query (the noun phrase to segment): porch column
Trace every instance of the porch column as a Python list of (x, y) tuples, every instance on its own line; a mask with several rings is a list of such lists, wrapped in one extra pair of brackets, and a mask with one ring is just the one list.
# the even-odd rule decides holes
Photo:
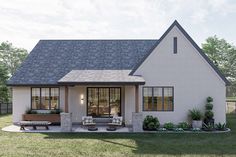
[(139, 85), (135, 85), (135, 112), (138, 113), (139, 111)]
[(135, 112), (132, 113), (132, 120), (133, 132), (142, 132), (143, 130), (142, 126), (143, 122), (143, 116), (142, 112), (139, 111), (139, 85), (135, 85)]
[(68, 113), (68, 86), (65, 86), (65, 111), (63, 112)]
[(65, 86), (65, 105), (64, 112), (60, 113), (61, 121), (61, 131), (64, 132), (71, 132), (72, 130), (72, 115), (73, 114), (69, 113), (68, 106), (68, 86)]

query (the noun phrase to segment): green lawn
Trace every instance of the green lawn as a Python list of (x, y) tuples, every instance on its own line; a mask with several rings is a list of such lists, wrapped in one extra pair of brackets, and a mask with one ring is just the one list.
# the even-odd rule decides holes
[[(41, 156), (51, 156), (55, 157), (62, 156), (68, 157), (73, 156), (117, 156), (122, 157), (139, 155), (137, 156), (189, 156), (193, 155), (198, 157), (203, 156), (236, 156), (236, 115), (227, 115), (228, 125), (232, 130), (230, 133), (214, 134), (195, 134), (197, 133), (189, 134), (162, 134), (164, 133), (151, 134), (119, 133), (115, 134), (105, 133), (101, 134), (91, 133), (73, 133), (69, 134), (63, 133), (12, 133), (0, 131), (0, 156), (14, 156), (19, 157), (28, 156), (32, 156), (36, 157)], [(2, 115), (0, 118), (0, 128), (11, 124), (11, 115)]]

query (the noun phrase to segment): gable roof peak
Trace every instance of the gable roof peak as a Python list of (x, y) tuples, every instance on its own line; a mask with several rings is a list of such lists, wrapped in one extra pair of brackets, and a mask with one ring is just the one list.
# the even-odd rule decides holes
[(184, 29), (178, 22), (176, 19), (165, 32), (161, 37), (157, 43), (153, 46), (141, 61), (137, 64), (136, 65), (130, 73), (130, 75), (133, 75), (134, 73), (148, 57), (153, 51), (161, 42), (173, 28), (175, 25), (187, 39), (194, 47), (205, 60), (217, 74), (225, 83), (226, 85), (230, 85), (230, 83), (217, 67), (214, 64), (207, 56), (202, 50), (189, 35)]

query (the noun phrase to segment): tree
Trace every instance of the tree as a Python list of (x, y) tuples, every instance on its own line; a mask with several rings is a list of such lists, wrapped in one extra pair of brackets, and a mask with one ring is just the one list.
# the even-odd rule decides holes
[(229, 96), (236, 96), (236, 47), (233, 45), (229, 43), (224, 39), (220, 39), (216, 36), (214, 36), (206, 39), (206, 43), (204, 43), (202, 44), (202, 48), (203, 50), (206, 54), (220, 70), (227, 78), (228, 80), (232, 82), (232, 86), (227, 89), (228, 95)]
[(23, 61), (26, 57), (28, 55), (27, 50), (20, 48), (15, 47), (11, 44), (13, 43), (6, 42), (2, 42), (0, 45), (0, 102), (8, 102), (10, 98), (10, 91), (8, 87), (7, 88), (6, 83), (9, 77), (13, 75), (13, 74)]
[(7, 68), (3, 67), (5, 66), (0, 65), (0, 102), (8, 102), (9, 98), (9, 94), (8, 89), (6, 85), (7, 80), (9, 77), (8, 78), (8, 73)]
[(13, 74), (23, 61), (27, 56), (28, 54), (26, 49), (21, 48), (17, 48), (12, 45), (12, 43), (6, 42), (2, 42), (0, 45), (0, 64), (7, 68), (7, 72), (8, 71), (10, 76), (14, 75)]

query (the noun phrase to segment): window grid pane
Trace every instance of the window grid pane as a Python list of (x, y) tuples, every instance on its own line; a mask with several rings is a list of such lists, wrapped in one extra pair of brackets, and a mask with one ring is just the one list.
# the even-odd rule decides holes
[(153, 92), (153, 100), (154, 110), (161, 111), (162, 111), (162, 88), (156, 87), (154, 87)]
[(172, 88), (164, 88), (164, 111), (168, 111), (173, 110), (173, 93)]
[(173, 111), (173, 87), (143, 87), (143, 110), (146, 111)]
[(32, 88), (32, 109), (40, 109), (40, 88)]
[(147, 87), (143, 89), (144, 91), (143, 97), (144, 101), (144, 109), (145, 111), (149, 111), (153, 110), (152, 99), (152, 88), (149, 88)]
[(57, 88), (51, 88), (51, 109), (57, 109), (59, 105), (59, 89)]
[(41, 109), (50, 109), (49, 106), (49, 100), (50, 102), (49, 93), (49, 88), (41, 88)]

